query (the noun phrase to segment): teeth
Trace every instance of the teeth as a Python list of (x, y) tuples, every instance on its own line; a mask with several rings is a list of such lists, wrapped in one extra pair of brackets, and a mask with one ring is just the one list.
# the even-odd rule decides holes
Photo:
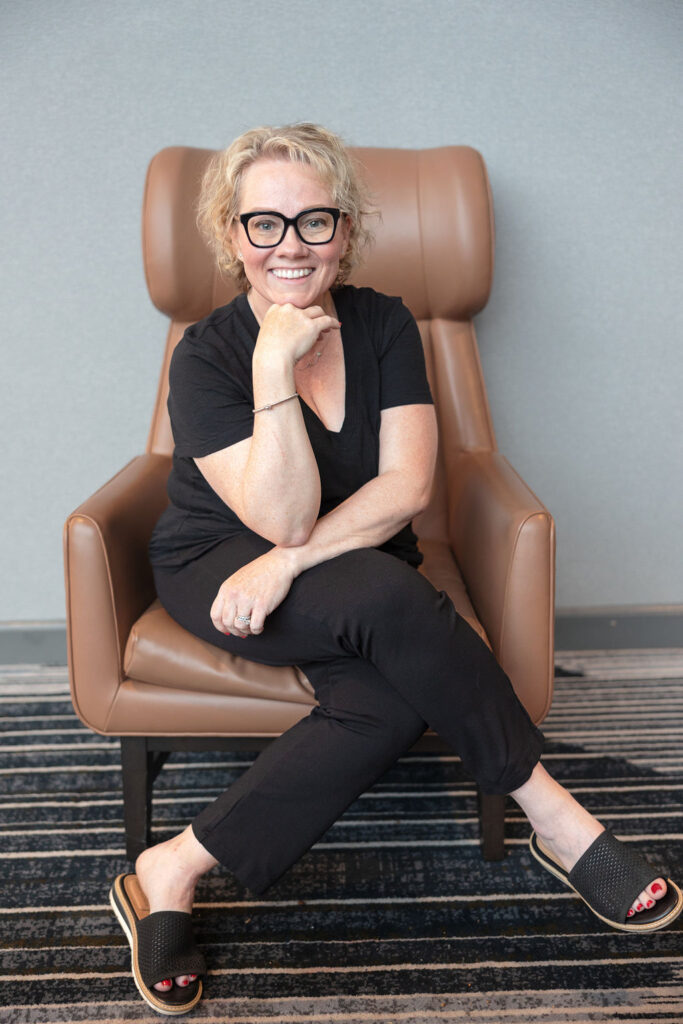
[(306, 277), (310, 275), (313, 271), (309, 268), (304, 269), (274, 269), (272, 272), (276, 277), (286, 279), (292, 279)]

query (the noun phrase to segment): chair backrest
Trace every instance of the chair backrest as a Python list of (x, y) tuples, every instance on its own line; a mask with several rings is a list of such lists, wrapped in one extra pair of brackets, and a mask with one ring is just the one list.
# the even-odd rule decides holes
[[(449, 437), (440, 457), (447, 474), (449, 459), (462, 449), (494, 449), (495, 441), (471, 318), (484, 307), (490, 293), (494, 258), (494, 220), (487, 170), (480, 154), (470, 147), (452, 146), (425, 150), (351, 149), (381, 211), (374, 244), (350, 283), (371, 286), (390, 295), (400, 295), (420, 325), (442, 438)], [(171, 321), (147, 451), (171, 454), (173, 443), (166, 409), (168, 365), (172, 351), (187, 325), (200, 319), (236, 295), (234, 283), (219, 273), (211, 253), (196, 225), (195, 207), (203, 171), (213, 151), (186, 147), (168, 147), (157, 154), (149, 164), (143, 206), (143, 251), (146, 279), (152, 301)]]

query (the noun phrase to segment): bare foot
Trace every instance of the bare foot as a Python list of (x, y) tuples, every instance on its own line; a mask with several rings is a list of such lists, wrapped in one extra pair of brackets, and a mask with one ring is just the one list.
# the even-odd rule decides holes
[[(218, 863), (196, 839), (189, 826), (185, 831), (170, 840), (146, 849), (137, 859), (135, 869), (139, 883), (149, 903), (150, 913), (165, 910), (192, 912), (195, 888), (199, 878)], [(175, 978), (175, 983), (184, 988), (196, 979), (196, 975), (184, 975)], [(153, 985), (159, 992), (168, 992), (174, 983), (171, 978)]]
[[(570, 793), (552, 778), (539, 762), (527, 783), (511, 794), (527, 815), (532, 826), (548, 851), (556, 858), (566, 871), (570, 871), (592, 843), (604, 830), (604, 826), (577, 802)], [(666, 894), (667, 887), (663, 878), (656, 878), (634, 901), (626, 916), (631, 917), (643, 910), (650, 908)]]

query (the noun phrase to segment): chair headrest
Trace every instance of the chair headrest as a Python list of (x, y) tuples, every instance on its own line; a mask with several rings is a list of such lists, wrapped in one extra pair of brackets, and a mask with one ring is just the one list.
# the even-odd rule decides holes
[[(493, 274), (494, 222), (488, 175), (481, 154), (467, 146), (450, 146), (423, 150), (364, 148), (351, 149), (352, 156), (358, 161), (381, 214), (381, 221), (374, 224), (376, 239), (363, 264), (354, 271), (349, 283), (371, 286), (386, 294), (400, 295), (417, 320), (440, 318), (465, 321), (483, 308), (489, 296)], [(143, 204), (143, 254), (146, 278), (151, 298), (156, 307), (175, 321), (194, 322), (234, 297), (236, 290), (233, 280), (220, 275), (211, 252), (196, 226), (195, 207), (202, 175), (213, 150), (171, 146), (159, 152), (149, 164)]]

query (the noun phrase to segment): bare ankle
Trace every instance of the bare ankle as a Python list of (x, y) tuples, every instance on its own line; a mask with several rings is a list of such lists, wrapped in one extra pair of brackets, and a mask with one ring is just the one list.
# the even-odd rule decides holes
[(512, 794), (527, 816), (535, 832), (558, 855), (565, 869), (570, 870), (591, 843), (603, 830), (603, 825), (566, 790), (549, 775), (539, 763), (526, 784)]
[(150, 905), (150, 912), (161, 910), (181, 910), (191, 912), (195, 887), (200, 877), (218, 863), (195, 838), (190, 828), (177, 836), (143, 852), (136, 862), (136, 873)]

